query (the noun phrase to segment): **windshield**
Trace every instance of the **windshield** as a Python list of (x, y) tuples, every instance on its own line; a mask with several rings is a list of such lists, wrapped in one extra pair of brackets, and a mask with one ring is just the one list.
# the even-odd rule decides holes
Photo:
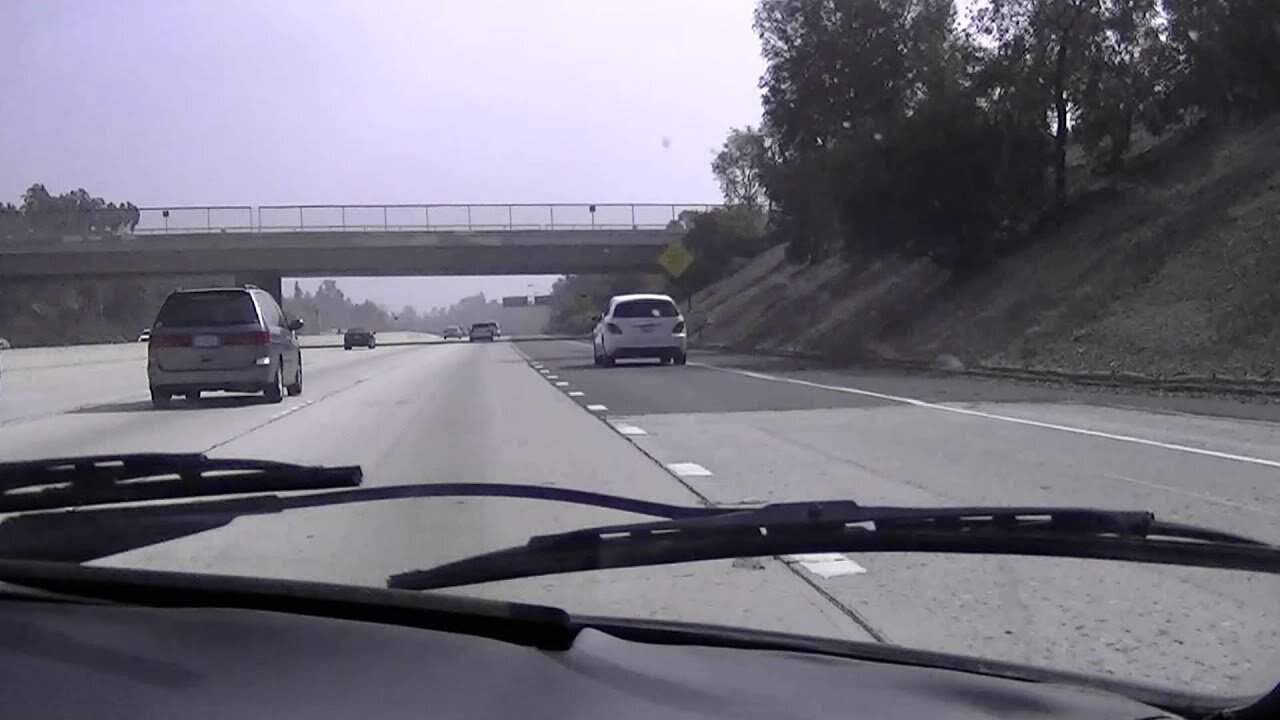
[[(1065, 506), (1125, 510), (1280, 544), (1280, 85), (1276, 81), (1280, 3), (795, 0), (597, 2), (348, 4), (256, 3), (251, 18), (219, 3), (96, 3), (52, 4), (16, 3), (0, 25), (0, 52), (9, 62), (0, 144), (0, 461), (158, 451), (363, 468), (365, 486), (519, 483), (714, 508), (819, 500), (902, 507)], [(1230, 696), (1258, 694), (1280, 682), (1280, 581), (1254, 572), (1079, 558), (832, 550), (501, 580), (441, 592), (557, 605), (576, 613), (709, 623), (956, 653)], [(314, 580), (384, 588), (389, 576), (524, 543), (532, 536), (644, 519), (622, 511), (514, 497), (419, 498), (254, 515), (137, 548), (103, 538), (90, 564)]]

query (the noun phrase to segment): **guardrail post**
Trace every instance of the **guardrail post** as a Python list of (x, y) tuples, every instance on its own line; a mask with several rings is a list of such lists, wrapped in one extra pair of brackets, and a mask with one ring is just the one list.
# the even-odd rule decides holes
[(472, 209), (470, 205), (466, 205), (467, 217), (467, 222), (468, 230), (471, 231), (472, 229)]
[(513, 230), (513, 210), (511, 205), (508, 205), (508, 230)]
[(549, 225), (549, 229), (555, 229), (554, 210), (555, 206), (550, 204), (549, 209), (550, 216)]
[(340, 209), (341, 224), (344, 231), (346, 229), (345, 214), (345, 206), (341, 206)]
[(425, 228), (429, 231), (431, 227), (429, 211), (430, 206), (424, 206), (424, 214)]
[(212, 228), (211, 223), (211, 208), (206, 208), (206, 228), (211, 231)]
[(299, 206), (298, 210), (299, 214), (299, 230), (303, 230), (305, 227), (303, 213), (303, 208)]
[(635, 231), (636, 227), (635, 206), (633, 203), (630, 207), (630, 211), (632, 228)]
[(388, 227), (388, 209), (385, 205), (383, 208), (384, 212), (384, 232)]

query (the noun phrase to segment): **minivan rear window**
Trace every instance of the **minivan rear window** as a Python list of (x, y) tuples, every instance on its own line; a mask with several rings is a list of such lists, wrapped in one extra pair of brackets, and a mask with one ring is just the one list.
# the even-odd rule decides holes
[(613, 316), (619, 318), (651, 318), (655, 317), (670, 318), (679, 316), (678, 308), (670, 300), (652, 299), (623, 301), (615, 306)]
[(155, 327), (221, 326), (258, 323), (257, 309), (250, 295), (243, 291), (214, 291), (172, 294), (164, 303), (157, 317)]

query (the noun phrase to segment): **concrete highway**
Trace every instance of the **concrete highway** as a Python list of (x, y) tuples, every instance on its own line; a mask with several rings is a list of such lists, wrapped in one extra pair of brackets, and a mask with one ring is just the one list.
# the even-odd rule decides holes
[[(1071, 392), (1022, 384), (889, 373), (807, 369), (792, 362), (696, 353), (685, 367), (625, 363), (610, 369), (592, 367), (590, 346), (576, 341), (381, 346), (375, 350), (307, 349), (305, 394), (273, 405), (254, 397), (216, 396), (156, 412), (147, 401), (143, 344), (6, 351), (0, 388), (0, 460), (82, 453), (162, 450), (364, 466), (367, 485), (459, 481), (545, 484), (689, 504), (848, 498), (867, 504), (1052, 504), (1153, 510), (1161, 518), (1205, 524), (1280, 543), (1280, 428), (1273, 408), (1234, 403)], [(1235, 694), (1264, 691), (1280, 677), (1280, 581), (1249, 574), (1073, 560), (867, 554), (715, 562), (504, 582), (450, 591), (554, 604), (579, 612), (669, 618), (892, 642)], [(521, 542), (529, 535), (631, 518), (614, 512), (518, 500), (439, 499), (343, 507), (241, 519), (225, 528), (104, 559), (107, 564), (379, 584), (387, 575)]]

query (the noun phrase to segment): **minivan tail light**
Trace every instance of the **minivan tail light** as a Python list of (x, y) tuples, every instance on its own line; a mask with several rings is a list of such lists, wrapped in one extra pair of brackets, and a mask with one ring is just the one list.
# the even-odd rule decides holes
[(261, 346), (269, 344), (270, 337), (269, 332), (262, 331), (247, 332), (230, 334), (223, 337), (223, 344), (229, 346)]
[(674, 334), (679, 334), (685, 332), (685, 321), (679, 321), (674, 325), (672, 332)]
[(187, 347), (191, 345), (192, 341), (192, 337), (187, 334), (164, 334), (162, 335), (152, 335), (149, 341), (150, 346), (160, 348), (168, 348)]
[(622, 331), (620, 327), (614, 323), (610, 322), (606, 324), (607, 331), (612, 334), (622, 334)]

